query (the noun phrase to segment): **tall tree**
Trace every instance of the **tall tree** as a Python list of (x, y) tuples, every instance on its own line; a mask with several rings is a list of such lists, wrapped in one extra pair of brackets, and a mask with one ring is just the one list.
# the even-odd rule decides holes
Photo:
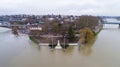
[(70, 25), (68, 31), (66, 35), (66, 38), (70, 41), (72, 41), (74, 39), (75, 35), (75, 33), (73, 29), (72, 25)]
[(86, 28), (81, 29), (80, 32), (80, 40), (78, 40), (82, 43), (91, 43), (91, 40), (92, 42), (95, 36), (93, 32), (90, 28), (84, 27)]

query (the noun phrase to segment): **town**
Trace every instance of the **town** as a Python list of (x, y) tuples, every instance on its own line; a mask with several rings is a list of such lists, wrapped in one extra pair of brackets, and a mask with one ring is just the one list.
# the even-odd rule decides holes
[[(101, 18), (102, 17), (98, 17), (86, 15), (79, 16), (67, 15), (55, 15), (51, 14), (53, 15), (9, 15), (11, 16), (6, 15), (4, 16), (0, 16), (0, 26), (9, 27), (7, 28), (12, 28), (13, 33), (18, 35), (20, 33), (29, 35), (29, 38), (35, 42), (38, 43), (50, 43), (50, 46), (54, 47), (52, 45), (56, 46), (58, 40), (60, 40), (62, 46), (63, 45), (68, 45), (68, 43), (78, 43), (76, 42), (87, 43), (88, 41), (88, 37), (90, 36), (94, 37), (94, 35), (96, 35), (102, 28), (102, 22), (103, 22)], [(82, 33), (81, 31), (84, 27), (87, 33), (87, 30), (89, 34), (85, 34), (83, 29), (83, 32)], [(94, 38), (89, 38), (89, 40), (91, 40)]]

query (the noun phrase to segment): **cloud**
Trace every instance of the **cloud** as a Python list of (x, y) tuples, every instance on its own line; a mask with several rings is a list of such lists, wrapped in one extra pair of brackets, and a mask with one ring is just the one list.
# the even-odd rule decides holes
[(120, 12), (120, 6), (119, 2), (120, 2), (119, 0), (108, 0), (110, 1), (104, 0), (3, 0), (1, 1), (0, 2), (0, 14), (25, 14), (23, 13), (30, 14), (47, 14), (51, 13), (58, 14), (67, 14), (80, 15), (85, 14), (100, 15), (120, 15), (119, 10)]

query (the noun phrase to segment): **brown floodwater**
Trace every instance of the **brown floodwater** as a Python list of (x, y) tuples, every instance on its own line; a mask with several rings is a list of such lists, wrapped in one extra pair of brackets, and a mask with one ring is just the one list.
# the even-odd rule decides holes
[(11, 32), (11, 30), (3, 31), (7, 29), (3, 28), (0, 28), (0, 36), (0, 67), (120, 67), (120, 30), (118, 27), (118, 25), (105, 25), (103, 29), (98, 35), (96, 38), (95, 42), (92, 44), (77, 46), (71, 46), (66, 49), (67, 50), (57, 49), (51, 49), (47, 46), (40, 46), (36, 44), (29, 40), (28, 36), (26, 35), (22, 35), (16, 36), (18, 35), (13, 35)]

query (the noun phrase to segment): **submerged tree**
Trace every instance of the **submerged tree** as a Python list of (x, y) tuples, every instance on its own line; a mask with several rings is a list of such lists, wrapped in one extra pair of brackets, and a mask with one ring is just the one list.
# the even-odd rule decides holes
[(18, 30), (17, 32), (18, 28), (17, 26), (13, 26), (12, 29), (12, 33), (16, 35), (18, 35)]
[(90, 28), (84, 27), (86, 28), (84, 28), (79, 31), (80, 33), (80, 40), (78, 40), (82, 43), (91, 43), (91, 40), (92, 42), (95, 36), (93, 32)]
[(12, 33), (16, 35), (18, 35), (18, 29), (19, 29), (17, 25), (20, 25), (16, 22), (11, 22), (12, 25), (16, 25), (17, 26), (12, 26)]

